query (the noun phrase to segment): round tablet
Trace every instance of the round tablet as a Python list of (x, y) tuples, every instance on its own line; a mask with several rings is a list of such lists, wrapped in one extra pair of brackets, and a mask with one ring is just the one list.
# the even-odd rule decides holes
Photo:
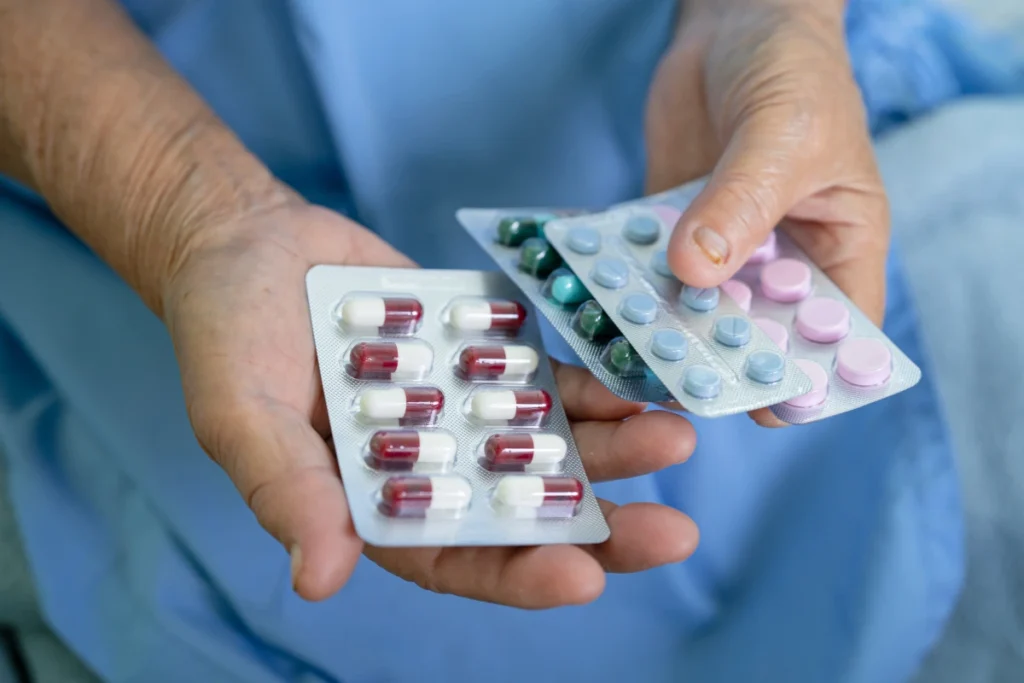
[(825, 343), (835, 342), (847, 336), (850, 330), (850, 313), (846, 306), (838, 300), (824, 297), (812, 297), (803, 302), (798, 308), (796, 316), (796, 328), (800, 335), (812, 342)]
[(780, 381), (785, 373), (786, 363), (784, 357), (774, 351), (756, 351), (748, 357), (746, 372), (748, 377), (762, 384), (770, 384)]
[(784, 353), (788, 351), (788, 344), (789, 334), (786, 326), (773, 320), (768, 318), (759, 317), (752, 319), (752, 322), (760, 328)]
[(680, 294), (680, 298), (686, 306), (694, 310), (704, 312), (712, 310), (717, 307), (719, 300), (719, 288), (697, 288), (684, 285)]
[(650, 264), (653, 271), (657, 274), (664, 277), (676, 279), (670, 268), (667, 259), (667, 250), (658, 250), (652, 257)]
[(766, 263), (777, 258), (777, 238), (773, 231), (761, 246), (757, 248), (747, 262), (749, 264), (757, 264)]
[(734, 301), (745, 313), (750, 311), (752, 296), (751, 288), (743, 282), (738, 280), (728, 280), (720, 285), (720, 289)]
[(566, 246), (571, 250), (577, 253), (587, 255), (596, 254), (601, 248), (601, 235), (597, 230), (588, 227), (578, 226), (569, 230), (566, 239)]
[(808, 376), (812, 383), (811, 390), (802, 395), (790, 399), (785, 402), (787, 405), (799, 408), (809, 408), (819, 405), (824, 402), (828, 392), (828, 374), (820, 364), (808, 359), (794, 359), (794, 363)]
[(629, 277), (629, 270), (627, 265), (623, 260), (619, 259), (604, 258), (596, 260), (589, 275), (595, 282), (603, 287), (611, 289), (618, 289), (623, 287), (628, 283)]
[(751, 327), (750, 323), (747, 319), (737, 316), (725, 316), (718, 319), (715, 324), (714, 333), (715, 340), (720, 343), (730, 347), (741, 347), (745, 345), (750, 341), (751, 333)]
[(627, 221), (623, 229), (623, 236), (629, 241), (641, 245), (648, 245), (654, 243), (658, 239), (661, 227), (659, 223), (655, 218), (648, 216), (632, 216)]
[(793, 259), (782, 258), (768, 264), (761, 270), (760, 281), (762, 289), (766, 297), (775, 301), (783, 303), (791, 303), (803, 300), (810, 294), (812, 285), (810, 268), (803, 262)]
[(666, 205), (655, 205), (650, 208), (662, 221), (666, 226), (674, 227), (679, 220), (682, 214), (682, 212), (672, 206)]
[(664, 329), (656, 331), (652, 336), (651, 349), (652, 353), (662, 359), (670, 361), (679, 361), (684, 359), (688, 350), (688, 342), (682, 333), (673, 329)]
[(707, 366), (696, 365), (688, 368), (684, 373), (683, 386), (685, 392), (698, 398), (709, 399), (716, 397), (721, 391), (721, 379), (717, 371)]
[(621, 315), (629, 321), (638, 324), (648, 324), (654, 321), (657, 316), (657, 303), (654, 298), (647, 294), (643, 293), (635, 293), (628, 296), (623, 300), (620, 309)]
[(891, 353), (886, 345), (878, 339), (868, 338), (856, 338), (844, 342), (839, 348), (836, 355), (836, 366), (839, 376), (851, 384), (862, 387), (876, 386), (885, 383), (891, 375)]

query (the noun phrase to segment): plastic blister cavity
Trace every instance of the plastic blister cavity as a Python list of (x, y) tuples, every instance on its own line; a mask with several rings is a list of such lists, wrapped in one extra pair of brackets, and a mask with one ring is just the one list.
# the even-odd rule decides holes
[(336, 323), (349, 333), (378, 334), (384, 336), (404, 336), (414, 334), (422, 322), (423, 308), (420, 300), (411, 294), (393, 293), (357, 292), (344, 296), (334, 309), (334, 316)]
[[(500, 273), (316, 266), (306, 276), (314, 338), (335, 450), (356, 530), (368, 544), (398, 547), (599, 543), (608, 537), (609, 530), (587, 480), (555, 383), (553, 372), (542, 346), (536, 318), (517, 301), (516, 286)], [(526, 507), (515, 513), (494, 505), (494, 492), (504, 476), (531, 476), (539, 474), (575, 482), (572, 503), (523, 501)], [(342, 322), (343, 303), (362, 295), (378, 300), (409, 300), (413, 291), (418, 308), (415, 326), (387, 326), (379, 314), (365, 315), (359, 325)], [(508, 239), (533, 239), (529, 220), (507, 225)], [(538, 291), (543, 281), (532, 277)], [(543, 522), (548, 516), (562, 521)]]
[[(920, 379), (921, 371), (811, 260), (785, 233), (777, 231), (770, 235), (729, 283), (720, 288), (750, 315), (755, 327), (768, 336), (776, 347), (774, 351), (799, 368), (811, 383), (808, 389), (771, 407), (778, 418), (791, 423), (805, 423), (837, 415), (913, 387)], [(658, 210), (665, 205), (682, 212), (703, 188), (702, 180), (635, 202), (628, 203), (618, 208)], [(773, 376), (778, 367), (778, 358), (753, 352), (748, 358), (745, 371), (748, 377)]]

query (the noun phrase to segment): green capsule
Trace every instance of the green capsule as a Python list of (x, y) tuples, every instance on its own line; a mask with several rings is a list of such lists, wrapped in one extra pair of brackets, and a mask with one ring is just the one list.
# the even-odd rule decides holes
[(606, 349), (605, 354), (607, 365), (617, 375), (626, 377), (635, 376), (643, 374), (645, 365), (642, 359), (625, 338), (619, 338), (610, 343)]
[(549, 285), (546, 289), (551, 299), (562, 305), (571, 306), (578, 305), (592, 296), (577, 276), (567, 271), (560, 271), (553, 274), (549, 281)]
[(583, 337), (590, 340), (603, 340), (612, 338), (619, 333), (617, 328), (600, 306), (594, 299), (582, 304), (575, 317), (575, 326), (578, 333)]
[(543, 237), (532, 237), (523, 242), (520, 252), (519, 269), (539, 278), (545, 278), (553, 272), (562, 262), (560, 255)]

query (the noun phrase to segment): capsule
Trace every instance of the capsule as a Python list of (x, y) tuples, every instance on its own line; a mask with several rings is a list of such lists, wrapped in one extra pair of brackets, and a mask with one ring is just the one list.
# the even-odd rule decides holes
[(573, 477), (546, 477), (534, 475), (507, 475), (500, 480), (494, 492), (494, 503), (499, 510), (509, 512), (518, 517), (571, 517), (575, 514), (583, 497), (583, 484)]
[(553, 467), (562, 462), (566, 455), (567, 445), (563, 438), (554, 434), (537, 434), (508, 433), (491, 435), (484, 443), (484, 458), (488, 469), (495, 470), (517, 469), (529, 466)]
[(447, 432), (412, 430), (380, 430), (373, 434), (369, 442), (370, 463), (379, 469), (390, 470), (401, 470), (412, 469), (420, 466), (441, 469), (448, 467), (454, 460), (457, 447), (455, 438)]
[(492, 300), (479, 299), (460, 302), (452, 306), (449, 316), (450, 326), (461, 332), (499, 332), (511, 335), (517, 334), (525, 321), (527, 314), (526, 309), (519, 302), (508, 300)]
[(362, 342), (355, 345), (350, 353), (349, 373), (357, 379), (387, 379), (396, 380), (421, 378), (429, 372), (434, 357), (430, 347), (420, 343), (410, 342)]
[(533, 348), (523, 345), (496, 345), (492, 346), (468, 346), (460, 354), (458, 362), (458, 375), (464, 379), (471, 381), (504, 381), (527, 380), (536, 372), (539, 360), (538, 354)]
[(382, 389), (369, 389), (362, 393), (359, 399), (359, 409), (364, 418), (372, 422), (397, 421), (401, 425), (426, 425), (433, 424), (441, 413), (444, 403), (444, 395), (439, 389), (432, 387), (397, 387)]
[(485, 390), (477, 392), (472, 398), (470, 404), (470, 415), (480, 421), (491, 422), (500, 421), (522, 423), (538, 423), (544, 420), (551, 410), (552, 402), (550, 395), (544, 390), (532, 389), (528, 390)]
[(369, 329), (376, 328), (380, 334), (408, 334), (416, 330), (422, 318), (423, 310), (421, 303), (416, 298), (406, 297), (355, 296), (347, 299), (341, 304), (340, 319), (346, 326), (361, 329)]
[(433, 476), (427, 477), (405, 476), (393, 476), (386, 481), (381, 490), (379, 508), (382, 514), (393, 517), (423, 517), (435, 515), (455, 516), (464, 511), (470, 502), (472, 491), (468, 482), (460, 477), (454, 476)]

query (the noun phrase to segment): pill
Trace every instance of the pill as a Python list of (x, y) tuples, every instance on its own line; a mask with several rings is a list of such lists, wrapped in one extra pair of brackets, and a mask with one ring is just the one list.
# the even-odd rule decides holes
[(683, 388), (685, 392), (697, 398), (708, 399), (717, 397), (721, 390), (721, 378), (718, 372), (709, 367), (701, 365), (695, 365), (688, 368), (684, 373)]
[(601, 248), (601, 235), (596, 229), (579, 226), (569, 230), (566, 239), (566, 246), (571, 250), (579, 254), (588, 255), (596, 254)]
[(748, 377), (761, 384), (772, 384), (782, 380), (785, 374), (786, 362), (783, 356), (775, 352), (762, 350), (752, 353), (748, 359), (746, 373)]
[(748, 260), (747, 264), (759, 264), (766, 263), (773, 260), (777, 257), (777, 240), (776, 235), (773, 231), (768, 236), (764, 242), (759, 246)]
[(595, 262), (591, 271), (590, 276), (595, 282), (603, 287), (611, 289), (618, 289), (623, 287), (628, 283), (629, 277), (629, 269), (626, 263), (620, 259), (614, 259), (607, 258), (603, 259), (599, 259)]
[(629, 241), (639, 245), (647, 245), (655, 243), (659, 236), (661, 227), (658, 220), (649, 216), (632, 216), (627, 221), (623, 229), (623, 236)]
[(767, 318), (760, 317), (752, 319), (752, 322), (760, 328), (784, 353), (788, 351), (788, 345), (789, 333), (786, 326), (774, 320)]
[(765, 296), (774, 301), (784, 303), (792, 303), (803, 300), (811, 293), (812, 285), (811, 271), (808, 265), (794, 259), (783, 258), (772, 262), (764, 266), (760, 275), (760, 284)]
[(617, 335), (618, 331), (614, 324), (598, 303), (593, 299), (582, 304), (575, 317), (576, 321), (575, 326), (579, 334), (589, 340), (600, 340), (609, 339)]
[(787, 400), (785, 404), (799, 408), (810, 408), (822, 404), (826, 399), (828, 391), (828, 374), (822, 366), (814, 361), (806, 359), (794, 359), (794, 363), (798, 366), (811, 381), (812, 387), (807, 393)]
[(408, 342), (362, 342), (355, 345), (350, 352), (350, 373), (358, 379), (390, 379), (395, 380), (420, 378), (429, 372), (433, 358), (433, 354), (429, 346), (420, 343)]
[(544, 224), (554, 217), (549, 215), (541, 215), (537, 216), (511, 216), (500, 219), (497, 229), (497, 241), (501, 244), (512, 247), (517, 247), (521, 245), (528, 239), (540, 236)]
[(886, 345), (880, 340), (871, 338), (856, 338), (844, 342), (839, 348), (836, 355), (836, 368), (839, 376), (854, 386), (866, 387), (880, 385), (886, 382), (891, 374), (891, 353)]
[(525, 307), (518, 302), (509, 300), (494, 300), (476, 299), (474, 300), (460, 301), (452, 306), (449, 316), (450, 326), (462, 332), (491, 331), (513, 334), (517, 333), (524, 323), (527, 315)]
[(533, 465), (542, 465), (553, 466), (562, 462), (566, 455), (567, 445), (563, 438), (554, 434), (492, 434), (484, 443), (484, 456), (489, 469), (496, 470)]
[(744, 313), (749, 313), (752, 300), (752, 293), (750, 287), (744, 282), (737, 280), (728, 280), (720, 285), (720, 289), (736, 303)]
[(850, 313), (846, 306), (841, 302), (835, 299), (823, 297), (812, 297), (801, 303), (797, 310), (795, 326), (800, 335), (812, 342), (825, 343), (832, 343), (838, 341), (847, 336), (850, 330)]
[(383, 430), (375, 432), (369, 442), (369, 452), (372, 463), (380, 469), (410, 469), (418, 464), (443, 467), (452, 463), (455, 457), (457, 446), (455, 438), (447, 432), (420, 430)]
[(592, 296), (578, 277), (570, 272), (564, 271), (553, 275), (547, 288), (552, 299), (563, 305), (578, 305)]
[(495, 489), (494, 500), (496, 506), (523, 516), (563, 516), (568, 517), (574, 515), (583, 497), (584, 490), (581, 482), (573, 477), (546, 477), (534, 475), (507, 475), (501, 479)]
[(543, 237), (532, 237), (523, 242), (520, 250), (519, 269), (538, 278), (545, 278), (555, 270), (562, 262), (561, 257)]
[(747, 319), (737, 316), (723, 316), (716, 321), (714, 329), (714, 336), (717, 342), (730, 347), (741, 347), (745, 345), (750, 341), (751, 333), (751, 324)]
[(444, 404), (444, 395), (439, 389), (432, 387), (410, 387), (396, 388), (370, 389), (362, 393), (359, 400), (359, 409), (361, 414), (371, 421), (396, 420), (401, 424), (432, 424), (440, 414)]
[(646, 366), (642, 359), (629, 342), (622, 337), (611, 342), (606, 349), (607, 364), (615, 374), (624, 377), (638, 376), (645, 372)]
[(433, 513), (456, 514), (466, 509), (472, 496), (472, 489), (467, 481), (458, 476), (432, 476), (428, 477), (406, 476), (393, 476), (386, 481), (380, 492), (380, 511), (387, 516), (396, 517), (423, 517)]
[(414, 331), (422, 318), (423, 310), (421, 303), (415, 298), (399, 297), (355, 296), (346, 299), (341, 305), (340, 316), (342, 322), (348, 327), (368, 329), (375, 328), (382, 334), (400, 334)]
[(458, 375), (464, 379), (471, 381), (489, 380), (494, 381), (509, 381), (529, 378), (536, 372), (539, 360), (537, 352), (533, 348), (523, 345), (496, 345), (492, 346), (468, 346), (460, 353), (458, 363)]
[(682, 212), (672, 206), (666, 205), (655, 205), (650, 208), (662, 221), (666, 225), (674, 227), (679, 220), (682, 214)]
[(651, 350), (653, 354), (665, 360), (672, 361), (679, 361), (684, 359), (688, 350), (688, 342), (682, 333), (677, 330), (671, 329), (663, 329), (656, 332), (652, 335)]
[(653, 297), (645, 293), (635, 293), (629, 295), (623, 299), (620, 309), (621, 315), (627, 320), (636, 324), (649, 324), (655, 320), (657, 316), (658, 308), (657, 303)]
[(666, 250), (657, 250), (652, 257), (650, 264), (653, 271), (660, 276), (668, 278), (676, 279), (668, 263)]
[(470, 404), (470, 413), (476, 419), (489, 422), (493, 421), (538, 422), (544, 419), (551, 410), (552, 402), (550, 395), (545, 390), (484, 390), (476, 393), (472, 398)]
[(680, 298), (686, 306), (694, 310), (704, 312), (713, 310), (718, 306), (720, 294), (718, 288), (695, 288), (684, 284), (680, 294)]

